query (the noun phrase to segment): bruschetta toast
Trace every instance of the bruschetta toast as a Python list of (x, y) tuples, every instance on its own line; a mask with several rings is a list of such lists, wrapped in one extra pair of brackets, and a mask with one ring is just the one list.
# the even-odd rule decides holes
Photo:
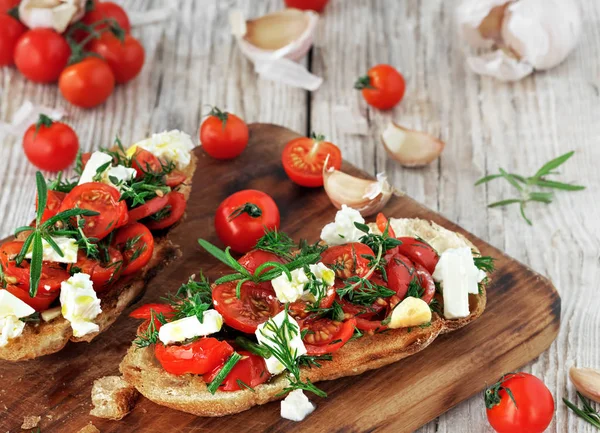
[[(72, 181), (57, 180), (47, 183), (38, 172), (38, 202), (47, 204), (38, 210), (36, 219), (31, 226), (17, 229), (16, 239), (0, 244), (0, 325), (0, 359), (11, 361), (27, 360), (60, 351), (68, 342), (89, 342), (112, 325), (122, 312), (142, 295), (147, 283), (163, 267), (180, 255), (178, 248), (168, 240), (168, 231), (183, 217), (191, 189), (191, 182), (196, 166), (191, 138), (179, 130), (154, 135), (126, 149), (120, 143), (112, 149), (81, 155), (78, 161), (79, 178)], [(35, 244), (39, 235), (42, 251), (36, 251)]]
[(332, 223), (324, 227), (319, 243), (312, 245), (302, 242), (296, 248), (285, 234), (269, 231), (254, 249), (235, 262), (230, 254), (200, 239), (201, 247), (232, 268), (232, 274), (222, 276), (210, 286), (203, 276), (198, 282), (192, 279), (164, 304), (149, 304), (133, 312), (132, 317), (146, 319), (120, 367), (123, 378), (144, 396), (156, 403), (200, 416), (222, 416), (241, 412), (253, 406), (286, 397), (282, 404), (282, 416), (298, 421), (314, 409), (302, 391), (324, 396), (314, 383), (358, 374), (398, 361), (424, 349), (439, 335), (465, 326), (478, 318), (484, 311), (486, 302), (485, 286), (493, 269), (493, 258), (481, 256), (475, 246), (464, 237), (424, 219), (387, 219), (379, 214), (376, 223), (366, 224), (356, 211), (343, 207)]

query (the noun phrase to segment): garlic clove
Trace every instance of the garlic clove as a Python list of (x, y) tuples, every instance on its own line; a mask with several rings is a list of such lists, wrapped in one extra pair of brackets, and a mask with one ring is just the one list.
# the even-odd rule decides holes
[(260, 59), (255, 62), (255, 70), (261, 78), (269, 80), (283, 83), (290, 86), (304, 89), (310, 91), (314, 91), (318, 89), (322, 83), (323, 79), (311, 73), (303, 66), (287, 58), (276, 58), (278, 59), (262, 60)]
[(467, 63), (472, 71), (480, 75), (491, 76), (501, 81), (508, 82), (517, 81), (532, 73), (534, 69), (529, 63), (519, 60), (509, 53), (504, 50), (497, 50), (492, 52), (484, 54), (480, 56), (467, 58)]
[(600, 403), (600, 370), (588, 368), (582, 368), (570, 367), (569, 374), (570, 378), (576, 389), (584, 396), (596, 402)]
[(364, 179), (349, 175), (333, 168), (327, 168), (328, 162), (328, 158), (323, 167), (324, 187), (325, 191), (332, 203), (337, 209), (341, 209), (342, 205), (346, 205), (359, 211), (363, 217), (372, 215), (378, 212), (384, 207), (395, 192), (392, 186), (388, 183), (386, 175), (383, 173), (377, 174), (377, 180)]
[(85, 13), (85, 8), (86, 0), (23, 0), (19, 5), (19, 18), (28, 28), (51, 28), (59, 33), (63, 33), (67, 29), (68, 25), (77, 21), (82, 18)]
[(459, 5), (456, 11), (456, 20), (458, 24), (461, 35), (469, 44), (475, 48), (489, 48), (494, 44), (494, 40), (500, 36), (502, 17), (505, 8), (509, 0), (466, 0)]
[(404, 166), (411, 167), (423, 166), (428, 164), (439, 157), (445, 146), (445, 143), (429, 134), (423, 132), (411, 130), (391, 122), (384, 131), (381, 136), (385, 149), (390, 156)]

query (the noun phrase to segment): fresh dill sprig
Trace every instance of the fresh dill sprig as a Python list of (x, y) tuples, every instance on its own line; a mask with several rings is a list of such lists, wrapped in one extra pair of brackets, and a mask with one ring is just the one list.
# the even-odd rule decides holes
[(548, 192), (532, 191), (533, 187), (555, 189), (567, 191), (577, 191), (585, 189), (585, 186), (570, 184), (549, 180), (547, 176), (559, 174), (555, 170), (573, 156), (574, 150), (552, 160), (543, 165), (533, 176), (527, 177), (517, 174), (508, 172), (502, 168), (499, 168), (499, 174), (488, 175), (478, 180), (475, 184), (475, 186), (483, 184), (495, 179), (502, 178), (509, 182), (519, 192), (519, 197), (506, 199), (489, 204), (490, 208), (506, 206), (512, 204), (519, 204), (521, 215), (530, 226), (533, 222), (526, 216), (525, 211), (526, 204), (530, 202), (539, 202), (547, 204), (551, 203), (554, 197), (553, 192)]
[(162, 324), (168, 323), (162, 313), (157, 314), (151, 309), (150, 321), (147, 329), (143, 332), (137, 336), (133, 343), (137, 348), (142, 348), (147, 347), (158, 342), (159, 338), (159, 332), (156, 326), (156, 320)]
[(424, 289), (421, 284), (417, 276), (414, 276), (410, 282), (409, 283), (407, 291), (407, 297), (421, 298), (422, 297), (424, 293)]
[(278, 231), (276, 228), (272, 230), (266, 229), (264, 236), (257, 241), (255, 248), (264, 251), (270, 252), (287, 260), (293, 259), (292, 250), (296, 248), (295, 242), (285, 233)]
[(494, 263), (495, 259), (489, 256), (478, 256), (480, 257), (475, 257), (473, 258), (475, 266), (479, 269), (484, 271), (487, 273), (491, 273), (495, 270), (495, 266)]
[(323, 354), (321, 355), (303, 355), (299, 357), (297, 361), (299, 366), (301, 367), (314, 368), (312, 367), (320, 368), (322, 367), (321, 362), (326, 361), (332, 361), (333, 359), (332, 354)]
[(201, 324), (203, 321), (203, 313), (212, 307), (212, 295), (209, 280), (200, 272), (199, 280), (193, 275), (189, 278), (188, 282), (180, 286), (176, 294), (163, 298), (172, 305), (175, 311), (173, 317), (173, 321), (187, 317), (196, 316)]
[(77, 184), (77, 180), (69, 181), (63, 178), (63, 172), (59, 171), (56, 178), (48, 183), (48, 189), (59, 192), (69, 193)]

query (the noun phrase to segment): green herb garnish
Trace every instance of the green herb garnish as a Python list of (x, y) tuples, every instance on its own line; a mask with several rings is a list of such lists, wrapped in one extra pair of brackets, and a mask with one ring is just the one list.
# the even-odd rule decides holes
[(218, 388), (222, 383), (223, 381), (231, 371), (236, 364), (242, 359), (242, 356), (236, 352), (234, 352), (224, 365), (215, 378), (210, 383), (207, 388), (211, 394), (215, 394)]
[(596, 411), (591, 405), (590, 401), (585, 398), (581, 393), (577, 392), (577, 396), (578, 396), (582, 403), (582, 408), (580, 408), (576, 405), (567, 399), (563, 397), (563, 401), (567, 406), (570, 409), (579, 417), (598, 429), (600, 429), (600, 412)]

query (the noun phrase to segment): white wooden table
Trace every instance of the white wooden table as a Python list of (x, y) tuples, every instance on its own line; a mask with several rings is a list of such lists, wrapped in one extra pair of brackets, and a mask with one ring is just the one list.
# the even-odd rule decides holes
[[(147, 60), (141, 75), (134, 82), (119, 88), (104, 106), (87, 112), (67, 105), (55, 85), (39, 85), (26, 81), (13, 69), (0, 69), (0, 120), (7, 121), (24, 100), (65, 108), (85, 151), (109, 145), (117, 133), (127, 144), (160, 130), (177, 128), (195, 135), (208, 104), (223, 107), (250, 122), (273, 122), (304, 133), (319, 131), (338, 144), (347, 160), (371, 173), (385, 170), (398, 188), (553, 280), (563, 298), (560, 336), (546, 353), (525, 368), (545, 381), (557, 401), (557, 412), (548, 432), (591, 432), (595, 430), (566, 410), (561, 397), (576, 398), (566, 373), (571, 364), (600, 368), (600, 207), (598, 199), (600, 148), (600, 2), (580, 0), (585, 19), (584, 34), (577, 49), (564, 64), (549, 72), (537, 74), (515, 84), (504, 84), (472, 74), (465, 65), (464, 46), (457, 35), (454, 20), (455, 0), (332, 0), (320, 22), (312, 58), (304, 61), (326, 81), (314, 94), (257, 79), (252, 66), (240, 53), (228, 31), (228, 12), (231, 7), (239, 7), (252, 17), (282, 7), (282, 0), (210, 0), (158, 1), (128, 0), (123, 2), (129, 12), (176, 4), (178, 14), (170, 21), (134, 29), (146, 48)], [(477, 179), (502, 167), (531, 175), (542, 163), (571, 149), (577, 153), (561, 170), (561, 180), (582, 182), (589, 188), (583, 192), (557, 193), (554, 204), (529, 206), (528, 213), (535, 223), (531, 228), (520, 218), (517, 208), (487, 209), (486, 204), (512, 195), (510, 185), (499, 180), (481, 188), (472, 186)], [(26, 161), (19, 138), (3, 137), (0, 146), (0, 236), (5, 236), (33, 215), (35, 168)], [(425, 169), (403, 169), (387, 158), (378, 137), (382, 129), (392, 119), (413, 128), (426, 130), (447, 142), (443, 157)], [(390, 113), (368, 109), (352, 86), (356, 78), (376, 63), (391, 63), (406, 76), (408, 89), (404, 101)], [(472, 397), (423, 428), (419, 432), (490, 432), (481, 396)], [(369, 121), (369, 136), (345, 136), (334, 123), (333, 106), (344, 105), (360, 110)]]

